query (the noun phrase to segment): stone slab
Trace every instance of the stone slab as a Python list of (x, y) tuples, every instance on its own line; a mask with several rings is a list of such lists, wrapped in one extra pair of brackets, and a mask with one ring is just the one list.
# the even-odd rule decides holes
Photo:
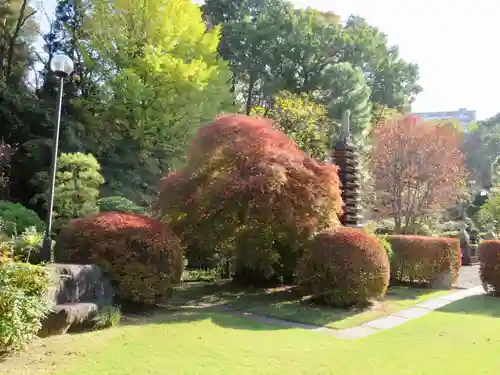
[(461, 292), (456, 292), (458, 293), (452, 293), (445, 295), (437, 297), (437, 299), (442, 300), (448, 301), (452, 302), (457, 301), (464, 298), (468, 296), (468, 295)]
[(432, 310), (424, 308), (414, 307), (415, 308), (410, 308), (405, 310), (399, 311), (391, 315), (407, 319), (414, 319), (429, 314)]
[(417, 304), (416, 307), (425, 308), (431, 310), (435, 310), (445, 306), (451, 303), (453, 301), (437, 298), (433, 298), (433, 299)]
[(333, 335), (338, 338), (347, 339), (357, 339), (365, 337), (373, 334), (377, 332), (378, 332), (378, 330), (367, 326), (356, 326), (358, 327), (349, 328), (336, 331), (335, 330)]
[(377, 319), (366, 323), (361, 326), (366, 327), (373, 328), (383, 330), (392, 328), (400, 325), (405, 323), (409, 320), (408, 319), (401, 317), (400, 317), (392, 315), (386, 317)]

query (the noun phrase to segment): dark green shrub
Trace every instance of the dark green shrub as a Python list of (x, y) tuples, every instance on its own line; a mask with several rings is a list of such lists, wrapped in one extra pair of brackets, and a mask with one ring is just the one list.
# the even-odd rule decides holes
[(97, 202), (100, 212), (116, 212), (129, 213), (146, 214), (146, 209), (137, 205), (132, 201), (124, 197), (118, 196), (111, 196), (99, 199)]
[(89, 264), (99, 265), (108, 275), (115, 287), (119, 298), (128, 302), (147, 304), (153, 304), (163, 300), (171, 291), (174, 285), (180, 282), (183, 268), (182, 248), (178, 239), (167, 226), (160, 222), (144, 216), (128, 213), (105, 212), (74, 220), (62, 229), (56, 240), (54, 250), (56, 261), (64, 263)]
[(0, 264), (0, 357), (22, 349), (35, 338), (41, 327), (42, 320), (46, 317), (50, 310), (50, 301), (46, 298), (46, 293), (51, 281), (44, 267), (22, 263), (6, 262)]
[(20, 204), (7, 201), (0, 201), (0, 219), (2, 219), (4, 223), (3, 231), (10, 236), (17, 233), (21, 233), (29, 227), (35, 226), (37, 230), (42, 231), (45, 225), (36, 212), (25, 207)]
[(484, 290), (496, 296), (500, 296), (500, 240), (486, 240), (481, 242), (478, 249), (480, 265), (480, 276)]
[(342, 227), (336, 229), (328, 229), (321, 232), (311, 241), (310, 248), (305, 252), (304, 257), (297, 267), (296, 274), (296, 283), (302, 295), (311, 295), (314, 300), (338, 307), (369, 304), (373, 300), (385, 295), (389, 281), (389, 272), (390, 268), (387, 253), (377, 238), (358, 229)]

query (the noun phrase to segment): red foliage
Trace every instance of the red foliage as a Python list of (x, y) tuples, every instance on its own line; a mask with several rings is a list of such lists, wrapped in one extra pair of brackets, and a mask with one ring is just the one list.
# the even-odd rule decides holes
[(486, 240), (481, 242), (478, 249), (479, 253), (480, 267), (480, 277), (485, 291), (497, 296), (500, 296), (500, 240)]
[(445, 287), (450, 288), (457, 279), (460, 267), (460, 244), (458, 239), (454, 238), (442, 238), (419, 236), (412, 236), (395, 235), (387, 237), (393, 252), (391, 263), (391, 279), (399, 282), (422, 283), (428, 283), (437, 287)]
[(127, 213), (105, 212), (74, 220), (62, 229), (56, 240), (55, 253), (57, 262), (84, 264), (97, 264), (107, 273), (115, 287), (120, 298), (124, 300), (148, 304), (152, 304), (167, 296), (173, 285), (180, 282), (183, 267), (182, 250), (179, 240), (167, 226), (160, 222), (141, 215)]
[(404, 230), (411, 232), (420, 218), (424, 217), (437, 209), (442, 209), (454, 204), (462, 193), (466, 174), (464, 155), (461, 150), (462, 142), (462, 137), (456, 130), (445, 124), (437, 125), (423, 122), (414, 117), (408, 116), (393, 119), (377, 126), (373, 133), (375, 144), (372, 157), (378, 211), (381, 216), (394, 218), (397, 234)]
[(312, 240), (310, 251), (306, 252), (302, 261), (298, 264), (296, 274), (296, 282), (303, 295), (312, 295), (313, 299), (322, 301), (329, 305), (341, 307), (364, 304), (385, 295), (389, 282), (390, 267), (387, 252), (377, 238), (358, 229), (343, 227), (335, 229), (328, 229), (321, 232)]
[(263, 281), (278, 276), (291, 276), (296, 259), (304, 241), (317, 231), (337, 224), (341, 205), (337, 167), (329, 164), (320, 164), (311, 158), (283, 133), (273, 128), (272, 123), (265, 119), (236, 115), (225, 115), (217, 118), (213, 123), (201, 128), (191, 145), (186, 165), (178, 171), (171, 173), (163, 180), (159, 199), (156, 208), (161, 216), (168, 219), (187, 244), (189, 251), (208, 256), (215, 251), (236, 257), (237, 274)]

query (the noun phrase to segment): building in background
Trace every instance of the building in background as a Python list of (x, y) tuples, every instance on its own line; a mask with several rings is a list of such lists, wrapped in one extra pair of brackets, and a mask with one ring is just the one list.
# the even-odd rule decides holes
[(435, 112), (412, 113), (412, 115), (416, 116), (423, 120), (449, 120), (453, 119), (460, 123), (463, 127), (464, 132), (467, 132), (470, 124), (476, 122), (476, 110), (469, 110), (465, 108), (462, 108), (457, 111)]

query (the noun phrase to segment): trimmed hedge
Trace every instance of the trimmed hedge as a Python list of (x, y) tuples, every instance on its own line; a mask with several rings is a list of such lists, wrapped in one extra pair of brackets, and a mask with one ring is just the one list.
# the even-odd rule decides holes
[(74, 220), (61, 230), (54, 249), (57, 261), (64, 263), (89, 264), (97, 264), (106, 272), (111, 280), (120, 299), (135, 303), (154, 304), (167, 297), (174, 284), (180, 283), (183, 267), (182, 249), (178, 239), (168, 227), (160, 222), (144, 216), (135, 214), (111, 212), (105, 212)]
[(322, 230), (311, 242), (296, 270), (296, 282), (299, 292), (303, 295), (312, 295), (313, 300), (337, 307), (344, 307), (369, 304), (373, 300), (385, 295), (389, 281), (390, 267), (387, 252), (376, 237), (354, 228), (340, 227), (341, 228)]
[(485, 240), (480, 243), (478, 248), (480, 265), (480, 277), (485, 291), (491, 293), (496, 296), (500, 296), (500, 240)]
[(100, 212), (116, 212), (129, 213), (144, 214), (146, 213), (146, 209), (137, 205), (132, 201), (124, 197), (118, 196), (112, 196), (108, 197), (105, 197), (98, 200), (97, 203)]
[(391, 280), (401, 282), (405, 282), (421, 284), (429, 284), (435, 287), (450, 288), (458, 277), (460, 266), (460, 244), (458, 239), (417, 236), (392, 235), (387, 237), (387, 239), (391, 245), (393, 253), (391, 264)]
[(46, 293), (51, 281), (45, 268), (24, 263), (17, 263), (9, 261), (0, 264), (0, 358), (13, 352), (20, 351), (36, 337), (41, 327), (42, 320), (48, 315), (51, 305)]

